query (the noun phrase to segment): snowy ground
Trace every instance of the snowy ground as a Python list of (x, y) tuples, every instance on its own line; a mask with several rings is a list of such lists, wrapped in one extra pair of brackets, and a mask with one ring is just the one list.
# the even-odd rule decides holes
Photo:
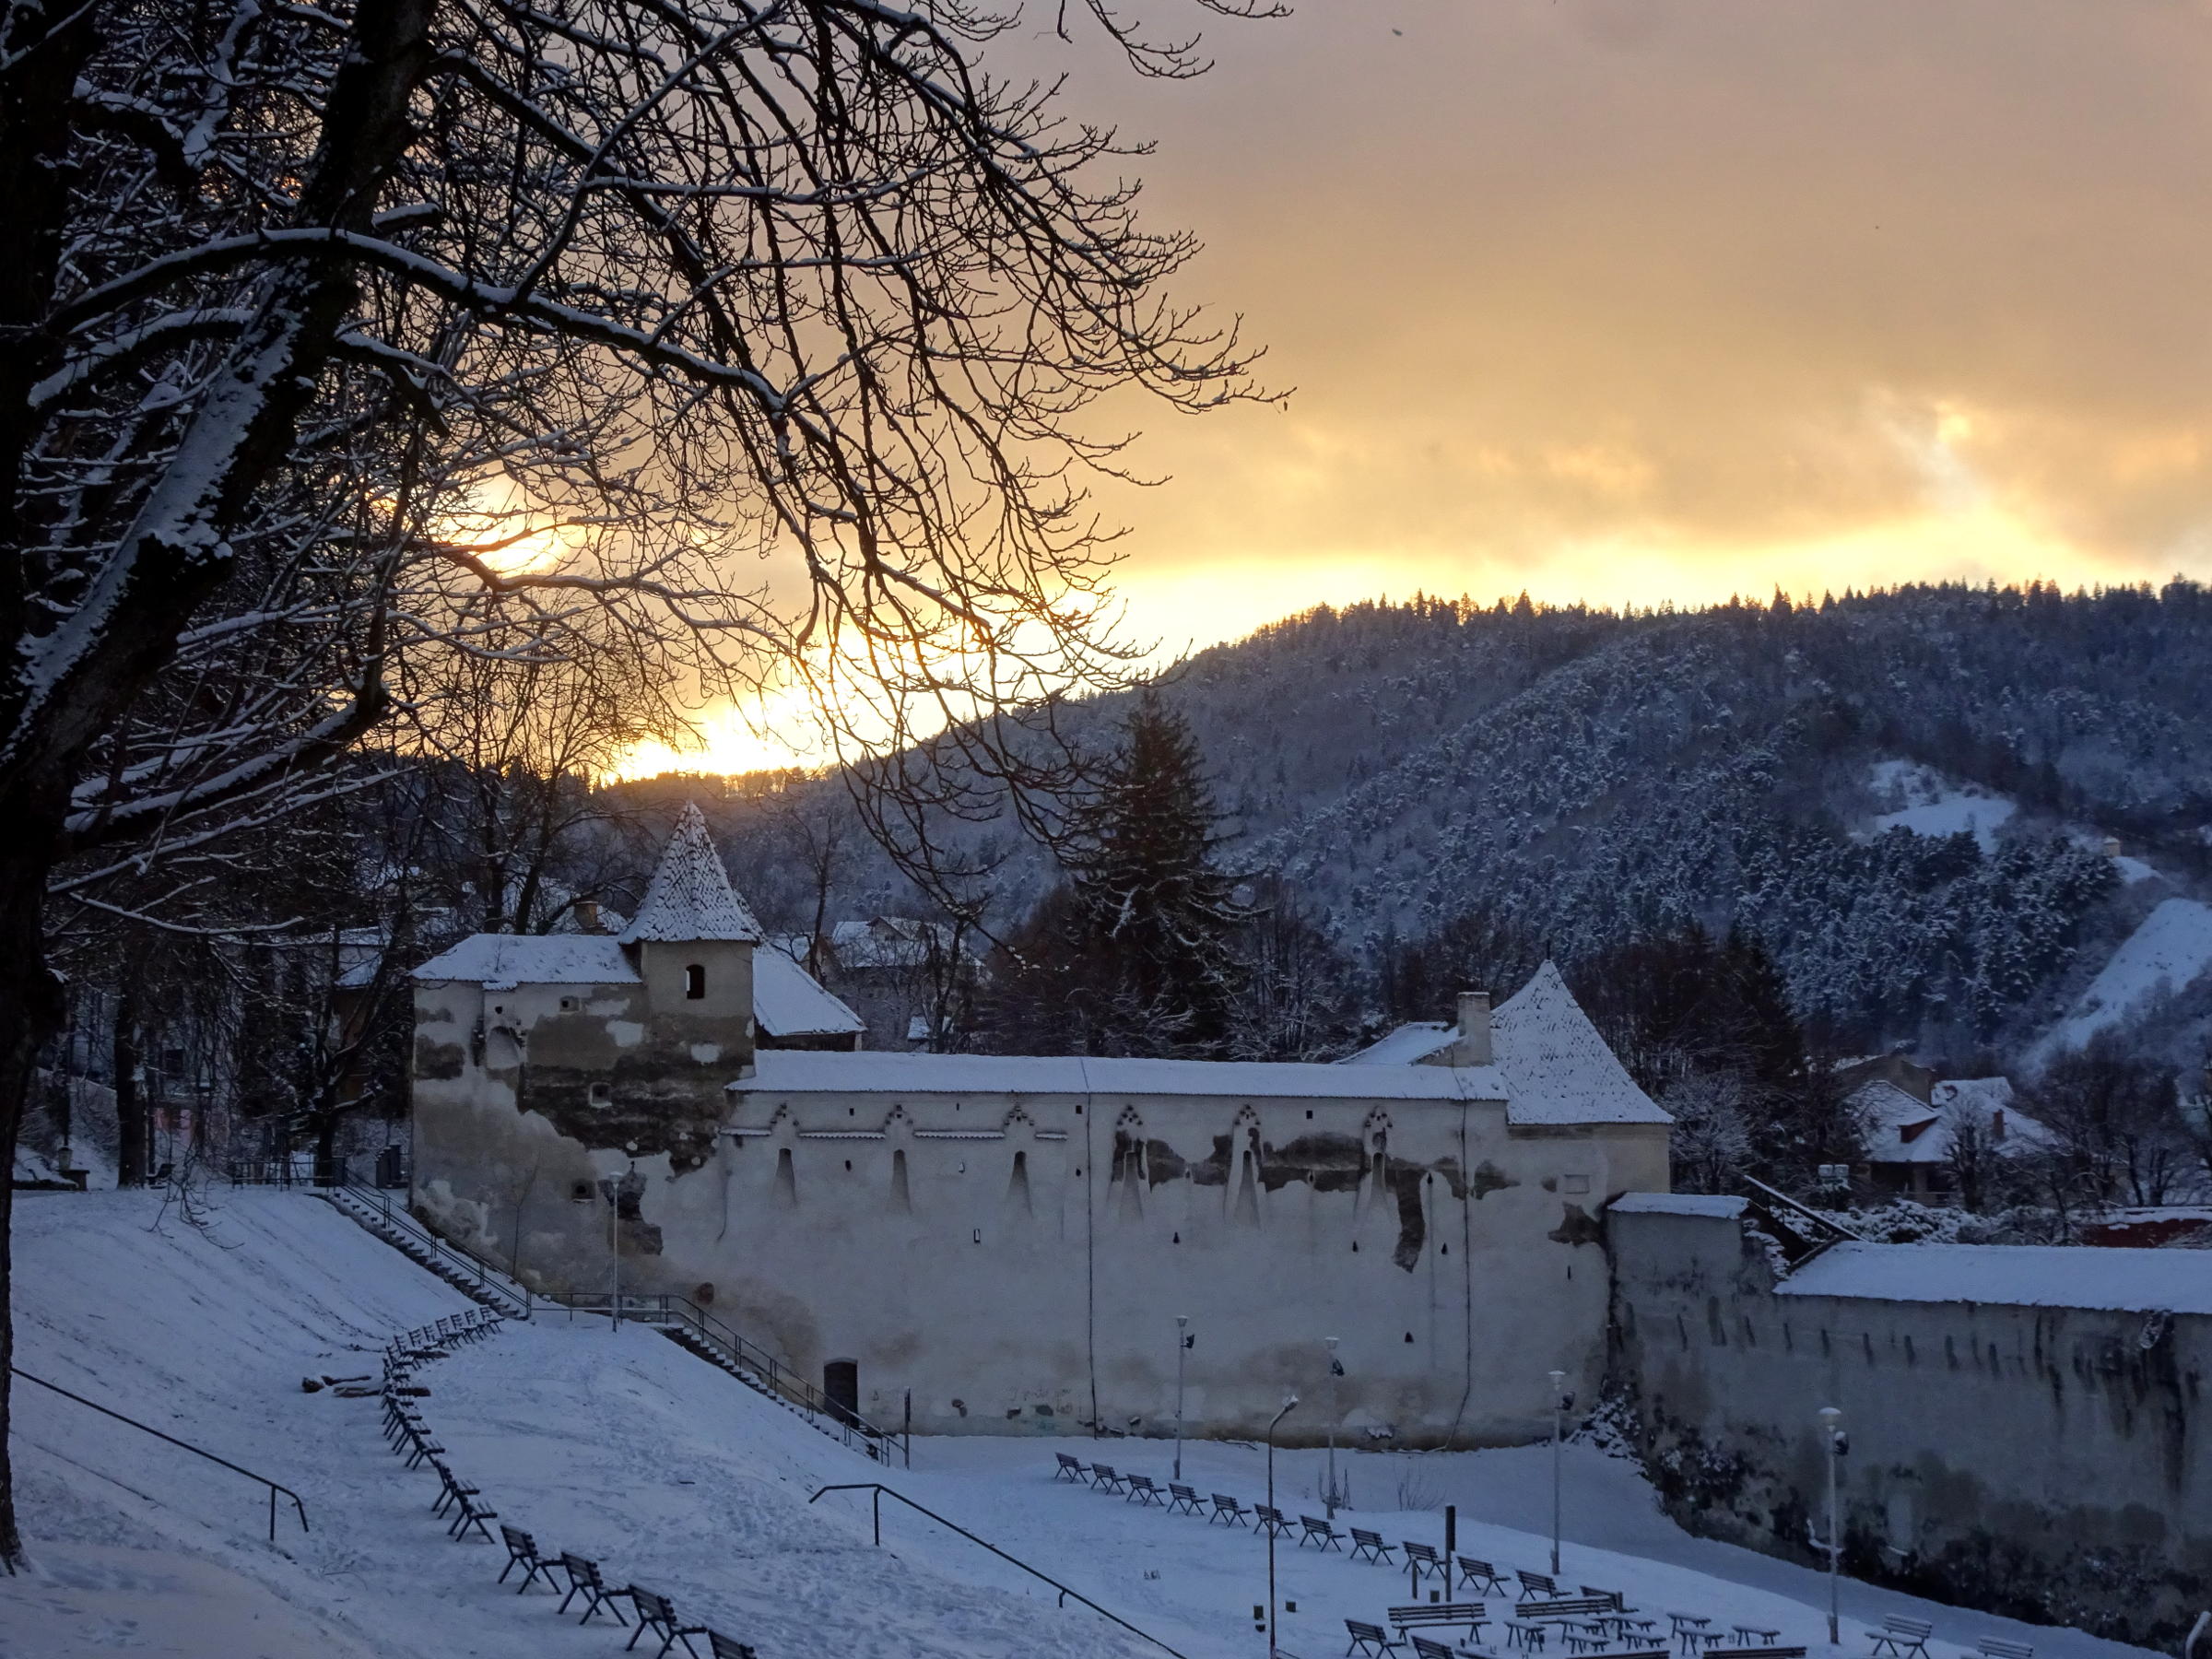
[(2157, 997), (2181, 993), (2212, 967), (2212, 907), (2195, 900), (2175, 898), (2160, 901), (2113, 954), (2061, 1020), (2049, 1030), (2031, 1053), (2037, 1062), (2046, 1062), (2063, 1053), (2084, 1047), (2099, 1031), (2119, 1025), (2149, 1007)]
[[(28, 1386), (17, 1389), (18, 1477), (36, 1563), (30, 1575), (0, 1583), (0, 1654), (51, 1659), (122, 1652), (190, 1659), (615, 1655), (628, 1633), (555, 1618), (551, 1596), (494, 1586), (503, 1551), (449, 1542), (427, 1512), (436, 1486), (383, 1449), (375, 1402), (300, 1391), (303, 1373), (361, 1374), (389, 1333), (465, 1306), (457, 1296), (309, 1196), (295, 1194), (226, 1194), (211, 1230), (154, 1220), (155, 1201), (137, 1194), (18, 1196), (18, 1364), (298, 1488), (314, 1527), (306, 1536), (286, 1517), (272, 1548), (260, 1488)], [(885, 1503), (883, 1549), (871, 1547), (865, 1493), (807, 1498), (820, 1485), (876, 1478), (876, 1467), (646, 1329), (547, 1322), (517, 1327), (429, 1368), (425, 1411), (461, 1474), (547, 1547), (591, 1554), (775, 1658), (1064, 1655), (1105, 1659), (1157, 1652), (899, 1505)], [(1262, 1540), (1050, 1479), (1057, 1448), (1166, 1478), (1173, 1449), (1163, 1441), (924, 1440), (891, 1485), (1073, 1586), (1192, 1659), (1258, 1659), (1250, 1612), (1267, 1592)], [(1807, 1571), (1687, 1535), (1665, 1521), (1628, 1465), (1574, 1447), (1566, 1456), (1564, 1579), (1618, 1589), (1647, 1608), (1781, 1628), (1785, 1640), (1824, 1649), (1824, 1582)], [(1338, 1523), (1441, 1544), (1442, 1503), (1458, 1504), (1462, 1553), (1540, 1570), (1547, 1556), (1548, 1453), (1534, 1449), (1445, 1456), (1344, 1455), (1357, 1511)], [(1284, 1543), (1277, 1547), (1284, 1647), (1309, 1659), (1342, 1653), (1344, 1616), (1376, 1619), (1406, 1593), (1402, 1574)], [(1846, 1653), (1865, 1653), (1861, 1626), (1885, 1612), (1915, 1612), (1937, 1623), (1934, 1659), (1954, 1659), (1985, 1632), (2034, 1641), (2041, 1659), (2122, 1659), (2139, 1651), (1845, 1585)], [(1265, 1454), (1253, 1447), (1194, 1443), (1184, 1450), (1188, 1482), (1251, 1502), (1265, 1495)], [(1303, 1450), (1277, 1457), (1280, 1507), (1316, 1512), (1323, 1454)]]

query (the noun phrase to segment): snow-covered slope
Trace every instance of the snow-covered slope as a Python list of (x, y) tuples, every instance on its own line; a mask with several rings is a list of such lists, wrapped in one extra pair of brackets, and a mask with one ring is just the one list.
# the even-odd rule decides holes
[(1938, 837), (1971, 832), (1984, 853), (1994, 851), (1997, 830), (2014, 816), (2018, 806), (2010, 799), (1973, 785), (1959, 783), (1929, 768), (1900, 759), (1879, 760), (1869, 769), (1869, 783), (1877, 799), (1894, 807), (1872, 819), (1877, 831), (1900, 828), (1918, 835)]
[(2116, 950), (2067, 1012), (2039, 1041), (2033, 1057), (2040, 1062), (2086, 1045), (2098, 1032), (2119, 1026), (2144, 1011), (2160, 996), (2183, 991), (2212, 965), (2212, 905), (2178, 898), (2162, 900)]
[[(205, 1231), (159, 1215), (150, 1194), (21, 1194), (17, 1210), (19, 1364), (298, 1488), (314, 1530), (283, 1520), (272, 1548), (258, 1488), (31, 1388), (18, 1388), (17, 1455), (35, 1571), (0, 1583), (0, 1656), (72, 1659), (123, 1651), (170, 1659), (616, 1659), (629, 1631), (555, 1618), (553, 1596), (494, 1583), (504, 1552), (484, 1542), (453, 1543), (428, 1512), (438, 1487), (385, 1450), (376, 1401), (300, 1392), (302, 1374), (370, 1372), (385, 1335), (464, 1305), (453, 1293), (308, 1195), (227, 1194)], [(775, 1659), (1127, 1659), (1159, 1651), (894, 1502), (883, 1503), (883, 1548), (871, 1545), (866, 1493), (812, 1495), (819, 1487), (878, 1479), (1015, 1553), (1194, 1659), (1248, 1659), (1257, 1650), (1249, 1610), (1266, 1600), (1266, 1548), (1259, 1536), (1051, 1478), (1055, 1450), (1168, 1478), (1173, 1449), (1165, 1441), (1024, 1436), (919, 1442), (912, 1471), (878, 1468), (649, 1330), (555, 1317), (518, 1325), (425, 1369), (423, 1410), (459, 1474), (545, 1547), (597, 1556), (613, 1583), (640, 1582)], [(1682, 1534), (1629, 1465), (1578, 1446), (1566, 1456), (1566, 1577), (1620, 1590), (1634, 1603), (1777, 1629), (1794, 1644), (1824, 1639), (1825, 1581), (1807, 1569)], [(1361, 1526), (1441, 1544), (1442, 1502), (1458, 1505), (1460, 1549), (1510, 1568), (1545, 1561), (1550, 1458), (1532, 1448), (1462, 1454), (1338, 1453)], [(1406, 1592), (1401, 1573), (1282, 1543), (1277, 1552), (1284, 1648), (1310, 1658), (1341, 1651), (1345, 1617), (1376, 1620)], [(1846, 1583), (1843, 1610), (1853, 1628), (1898, 1612), (1935, 1620), (1932, 1659), (1963, 1659), (1983, 1633), (2033, 1642), (2041, 1659), (2143, 1659), (2138, 1651)], [(1183, 1472), (1200, 1492), (1265, 1500), (1268, 1460), (1250, 1444), (1191, 1444)], [(1282, 1452), (1273, 1470), (1285, 1511), (1319, 1512), (1323, 1451)]]

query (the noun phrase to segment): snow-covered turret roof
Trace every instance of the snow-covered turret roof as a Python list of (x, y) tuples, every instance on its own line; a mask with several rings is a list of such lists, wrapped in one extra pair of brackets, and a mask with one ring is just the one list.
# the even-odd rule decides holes
[(695, 803), (688, 803), (679, 818), (635, 918), (620, 935), (621, 943), (715, 941), (762, 942), (763, 930), (731, 886), (702, 815)]
[(1491, 1016), (1495, 1061), (1506, 1081), (1510, 1122), (1518, 1124), (1579, 1124), (1601, 1123), (1667, 1124), (1672, 1121), (1632, 1079), (1571, 994), (1555, 965), (1547, 959), (1521, 990), (1496, 1008)]

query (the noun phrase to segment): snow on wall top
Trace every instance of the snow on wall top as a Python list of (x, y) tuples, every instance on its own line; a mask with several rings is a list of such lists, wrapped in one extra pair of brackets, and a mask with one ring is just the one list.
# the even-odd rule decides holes
[(954, 1055), (887, 1052), (830, 1053), (764, 1051), (758, 1055), (756, 1076), (728, 1085), (733, 1093), (881, 1092), (890, 1094), (1191, 1095), (1265, 1098), (1498, 1100), (1503, 1099), (1496, 1068), (1393, 1067), (1351, 1077), (1335, 1065), (1063, 1056)]
[(1613, 1213), (1641, 1214), (1666, 1214), (1735, 1219), (1744, 1216), (1748, 1202), (1741, 1196), (1687, 1194), (1629, 1193), (1615, 1199), (1607, 1208)]
[(1510, 1123), (1520, 1124), (1575, 1124), (1599, 1123), (1669, 1124), (1673, 1121), (1634, 1082), (1571, 994), (1555, 965), (1547, 959), (1522, 990), (1500, 1005), (1492, 1015), (1493, 1051), (1505, 1081)]
[(1368, 1047), (1335, 1063), (1340, 1065), (1409, 1065), (1419, 1063), (1456, 1041), (1456, 1029), (1446, 1022), (1424, 1021), (1401, 1025)]
[(1777, 1293), (1802, 1296), (1853, 1297), (1907, 1301), (1962, 1301), (1995, 1305), (2212, 1314), (2212, 1277), (2200, 1252), (2127, 1248), (1842, 1242), (1812, 1259), (1778, 1285)]
[(2163, 992), (2180, 992), (2212, 966), (2212, 907), (2195, 900), (2175, 898), (2162, 900), (2126, 940), (2123, 942), (2063, 1018), (2037, 1043), (2030, 1056), (2040, 1063), (2085, 1045), (2101, 1030), (2123, 1023)]
[(771, 1037), (855, 1034), (865, 1030), (865, 1021), (781, 950), (756, 951), (753, 960), (753, 1000), (756, 1021)]
[(481, 934), (470, 935), (415, 970), (412, 978), (424, 982), (475, 982), (488, 986), (514, 984), (635, 983), (640, 977), (616, 938), (602, 935), (528, 935)]
[(1493, 1016), (1497, 1064), (1484, 1068), (1374, 1063), (1349, 1073), (1342, 1065), (1053, 1056), (942, 1055), (923, 1053), (761, 1052), (754, 1077), (728, 1085), (733, 1093), (982, 1093), (1435, 1100), (1505, 1102), (1508, 1124), (1558, 1125), (1599, 1123), (1665, 1124), (1671, 1121), (1629, 1079), (1549, 964)]
[(694, 803), (688, 803), (677, 821), (635, 918), (620, 936), (622, 943), (711, 941), (762, 942), (761, 927), (731, 886), (700, 811)]

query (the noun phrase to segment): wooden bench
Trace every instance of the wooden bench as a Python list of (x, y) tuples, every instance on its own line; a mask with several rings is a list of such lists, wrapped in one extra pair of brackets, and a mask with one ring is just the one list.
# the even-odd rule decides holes
[(1128, 1490), (1126, 1500), (1137, 1500), (1144, 1504), (1165, 1504), (1159, 1490), (1148, 1477), (1134, 1474), (1126, 1477)]
[(712, 1659), (759, 1659), (756, 1651), (751, 1645), (739, 1642), (710, 1629), (707, 1633), (711, 1649)]
[(1555, 1580), (1546, 1574), (1519, 1570), (1516, 1574), (1521, 1585), (1522, 1599), (1547, 1599), (1559, 1597), (1561, 1594)]
[(1094, 1462), (1090, 1466), (1093, 1477), (1092, 1483), (1093, 1488), (1119, 1493), (1125, 1490), (1123, 1479), (1112, 1467)]
[(623, 1593), (631, 1602), (640, 1622), (625, 1649), (627, 1653), (649, 1631), (663, 1638), (661, 1645), (655, 1652), (654, 1659), (663, 1659), (670, 1648), (680, 1643), (692, 1659), (699, 1659), (688, 1639), (693, 1634), (708, 1634), (708, 1626), (681, 1624), (667, 1598), (633, 1583)]
[(1336, 1531), (1327, 1520), (1301, 1514), (1300, 1519), (1303, 1531), (1299, 1542), (1300, 1547), (1309, 1543), (1316, 1543), (1324, 1550), (1333, 1546), (1342, 1549), (1343, 1535)]
[(497, 1582), (503, 1583), (514, 1565), (525, 1566), (525, 1578), (518, 1584), (518, 1594), (524, 1593), (535, 1580), (543, 1575), (550, 1589), (559, 1589), (551, 1575), (552, 1564), (540, 1557), (533, 1535), (502, 1524), (500, 1529), (502, 1540), (508, 1551), (508, 1560)]
[(479, 1503), (474, 1497), (462, 1497), (458, 1500), (453, 1524), (449, 1529), (448, 1536), (456, 1540), (464, 1539), (472, 1526), (488, 1543), (494, 1541), (486, 1523), (498, 1519), (497, 1511)]
[(1578, 1587), (1582, 1595), (1605, 1598), (1608, 1600), (1613, 1609), (1618, 1612), (1626, 1610), (1625, 1601), (1620, 1592), (1607, 1590), (1601, 1587), (1584, 1584)]
[(1977, 1641), (1977, 1651), (1986, 1659), (2033, 1659), (2035, 1650), (2032, 1645), (2004, 1639), (1984, 1636)]
[(570, 1589), (557, 1611), (564, 1614), (573, 1599), (581, 1594), (585, 1599), (584, 1611), (579, 1622), (584, 1624), (594, 1613), (604, 1607), (623, 1626), (629, 1625), (604, 1583), (598, 1563), (565, 1551), (559, 1557), (559, 1563), (569, 1581)]
[(1460, 1652), (1446, 1643), (1436, 1641), (1417, 1633), (1410, 1633), (1409, 1637), (1416, 1659), (1460, 1659)]
[(1506, 1644), (1509, 1650), (1517, 1648), (1525, 1653), (1538, 1653), (1546, 1647), (1547, 1629), (1543, 1624), (1508, 1618), (1503, 1622), (1507, 1632)]
[(1374, 1532), (1352, 1526), (1349, 1533), (1353, 1542), (1352, 1559), (1371, 1560), (1382, 1564), (1389, 1564), (1390, 1547)]
[(1089, 1477), (1081, 1462), (1067, 1453), (1055, 1453), (1058, 1466), (1053, 1477), (1054, 1480), (1066, 1479), (1072, 1483), (1088, 1484)]
[(1480, 1630), (1489, 1622), (1486, 1616), (1486, 1604), (1482, 1602), (1443, 1602), (1394, 1606), (1388, 1609), (1388, 1617), (1392, 1625), (1402, 1634), (1419, 1627), (1467, 1626), (1469, 1643), (1478, 1642)]
[(457, 1478), (441, 1458), (428, 1460), (441, 1480), (441, 1490), (431, 1510), (433, 1516), (442, 1515), (449, 1505), (466, 1498), (480, 1496), (480, 1489)]
[[(1780, 1641), (1781, 1630), (1776, 1629), (1738, 1624), (1732, 1627), (1732, 1634), (1737, 1646), (1746, 1648), (1771, 1646)], [(2013, 1659), (2033, 1659), (2031, 1654), (2025, 1656), (2013, 1656)], [(2007, 1656), (1992, 1656), (1992, 1659), (2007, 1659)]]
[[(1747, 1647), (1724, 1647), (1707, 1650), (1706, 1659), (1806, 1659), (1806, 1649), (1801, 1646), (1757, 1645)], [(1607, 1659), (1621, 1659), (1617, 1655), (1610, 1655)]]
[(1292, 1529), (1279, 1511), (1265, 1504), (1254, 1504), (1253, 1512), (1265, 1535), (1276, 1536), (1287, 1535)]
[(1193, 1513), (1199, 1512), (1200, 1501), (1193, 1488), (1171, 1481), (1168, 1486), (1169, 1506), (1171, 1512)]
[(1461, 1555), (1455, 1558), (1461, 1576), (1470, 1586), (1482, 1590), (1485, 1594), (1507, 1594), (1503, 1580), (1497, 1569), (1490, 1563)]
[(1403, 1541), (1401, 1546), (1412, 1573), (1412, 1583), (1417, 1589), (1422, 1579), (1430, 1574), (1442, 1578), (1445, 1566), (1434, 1547), (1410, 1540)]
[(1933, 1632), (1933, 1622), (1898, 1616), (1885, 1616), (1880, 1632), (1870, 1632), (1872, 1654), (1888, 1653), (1892, 1659), (1906, 1659), (1912, 1655), (1926, 1659), (1926, 1643)]
[(1614, 1611), (1611, 1597), (1574, 1596), (1521, 1602), (1515, 1608), (1516, 1616), (1523, 1620), (1584, 1620)]
[(1392, 1637), (1380, 1626), (1347, 1618), (1344, 1621), (1351, 1639), (1346, 1651), (1347, 1656), (1356, 1653), (1370, 1655), (1370, 1659), (1377, 1659), (1396, 1650), (1402, 1643)]
[(1570, 1653), (1577, 1654), (1599, 1653), (1611, 1645), (1613, 1630), (1603, 1621), (1583, 1622), (1571, 1619), (1559, 1621), (1559, 1630)]
[(1239, 1501), (1229, 1496), (1217, 1493), (1212, 1495), (1213, 1512), (1209, 1519), (1209, 1524), (1217, 1521), (1224, 1521), (1232, 1526), (1247, 1524), (1245, 1518), (1249, 1513)]

